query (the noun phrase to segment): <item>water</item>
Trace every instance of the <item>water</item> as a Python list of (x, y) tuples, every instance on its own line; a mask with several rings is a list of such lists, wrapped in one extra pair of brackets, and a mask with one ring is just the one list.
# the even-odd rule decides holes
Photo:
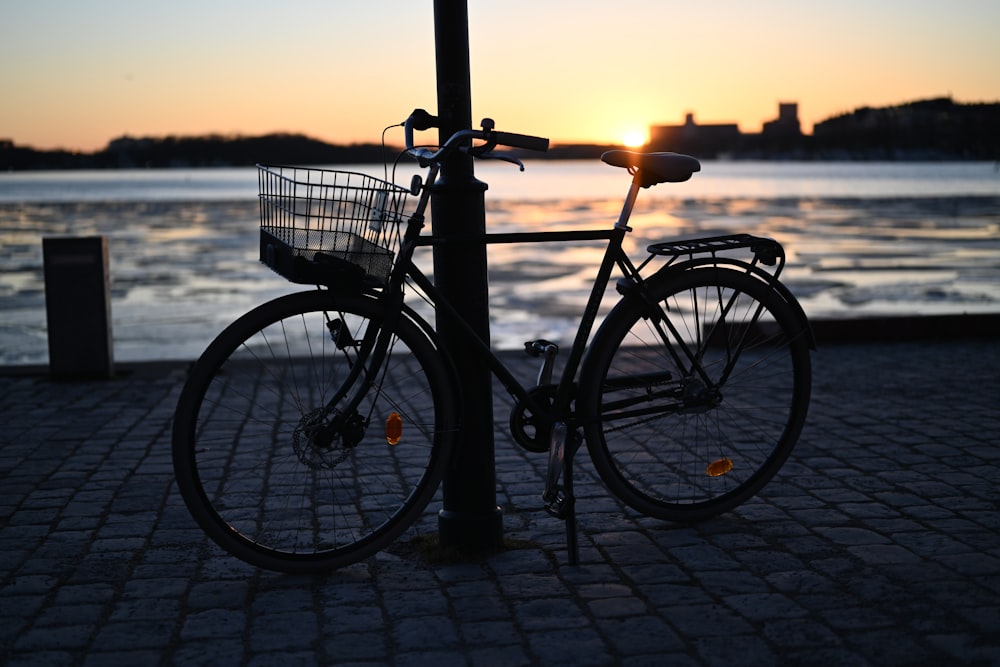
[[(644, 190), (632, 223), (630, 243), (639, 256), (648, 242), (708, 234), (747, 232), (775, 237), (785, 245), (790, 261), (784, 277), (811, 317), (1000, 312), (1000, 174), (993, 163), (782, 163), (706, 162), (690, 182)], [(47, 236), (103, 234), (109, 238), (115, 360), (193, 359), (225, 324), (263, 300), (298, 289), (257, 263), (257, 177), (253, 169), (0, 173), (0, 312), (0, 364), (47, 363), (41, 239)], [(491, 247), (490, 256), (492, 333), (495, 345), (512, 349), (533, 336), (566, 341), (578, 317), (600, 248), (590, 243)], [(506, 164), (482, 163), (477, 175), (487, 183), (488, 226), (493, 231), (596, 228), (613, 223), (628, 181), (625, 171), (590, 162), (529, 162), (524, 174)], [(381, 167), (366, 165), (352, 170), (380, 174)], [(396, 179), (407, 183), (410, 171)]]
[[(804, 162), (704, 161), (702, 171), (684, 184), (656, 186), (645, 191), (643, 199), (764, 198), (810, 197), (818, 198), (960, 197), (1000, 195), (1000, 163)], [(234, 168), (230, 169), (167, 169), (0, 173), (0, 204), (35, 202), (166, 202), (248, 200), (256, 198), (258, 182), (255, 168)], [(477, 176), (489, 184), (490, 199), (508, 200), (621, 199), (628, 184), (623, 171), (609, 167), (595, 160), (579, 161), (530, 161), (525, 172), (503, 163), (477, 162)], [(379, 165), (345, 166), (337, 168), (383, 176), (383, 168)], [(397, 181), (405, 185), (414, 170), (399, 170)]]

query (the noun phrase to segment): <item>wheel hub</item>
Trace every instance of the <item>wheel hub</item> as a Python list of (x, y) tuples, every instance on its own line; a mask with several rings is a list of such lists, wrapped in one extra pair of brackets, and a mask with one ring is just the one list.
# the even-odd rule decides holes
[(713, 386), (707, 386), (701, 379), (691, 379), (682, 387), (682, 396), (683, 406), (682, 413), (701, 413), (710, 411), (722, 403), (722, 395), (718, 388)]
[(292, 437), (293, 448), (301, 463), (312, 469), (332, 469), (348, 458), (351, 452), (364, 436), (364, 423), (359, 414), (355, 414), (342, 418), (339, 428), (331, 427), (331, 420), (326, 419), (331, 409), (323, 407), (311, 411), (303, 415), (299, 422), (293, 430)]

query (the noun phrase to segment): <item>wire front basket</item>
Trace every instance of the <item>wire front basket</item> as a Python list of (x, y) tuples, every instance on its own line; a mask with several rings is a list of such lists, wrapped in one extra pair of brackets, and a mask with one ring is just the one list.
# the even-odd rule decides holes
[(355, 281), (367, 277), (382, 285), (390, 273), (400, 240), (400, 223), (405, 221), (404, 212), (408, 191), (392, 183), (363, 174), (325, 169), (258, 165), (260, 189), (260, 258), (263, 263), (292, 282), (331, 285)]

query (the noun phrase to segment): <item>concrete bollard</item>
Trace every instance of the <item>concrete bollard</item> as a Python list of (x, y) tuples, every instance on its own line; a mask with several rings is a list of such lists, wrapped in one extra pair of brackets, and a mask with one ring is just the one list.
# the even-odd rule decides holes
[(106, 237), (98, 236), (70, 238), (43, 238), (43, 254), (50, 375), (57, 379), (90, 378), (110, 378), (114, 375), (111, 324), (110, 282), (108, 268), (108, 250)]

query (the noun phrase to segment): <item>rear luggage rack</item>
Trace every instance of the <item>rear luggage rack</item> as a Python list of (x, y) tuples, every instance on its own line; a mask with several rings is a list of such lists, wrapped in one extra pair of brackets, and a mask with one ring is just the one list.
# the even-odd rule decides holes
[(654, 255), (677, 257), (688, 255), (708, 253), (714, 254), (720, 252), (745, 248), (749, 248), (754, 254), (757, 260), (766, 265), (773, 266), (779, 259), (783, 259), (784, 253), (780, 244), (773, 239), (745, 234), (738, 234), (686, 240), (655, 243), (647, 247), (647, 251)]

